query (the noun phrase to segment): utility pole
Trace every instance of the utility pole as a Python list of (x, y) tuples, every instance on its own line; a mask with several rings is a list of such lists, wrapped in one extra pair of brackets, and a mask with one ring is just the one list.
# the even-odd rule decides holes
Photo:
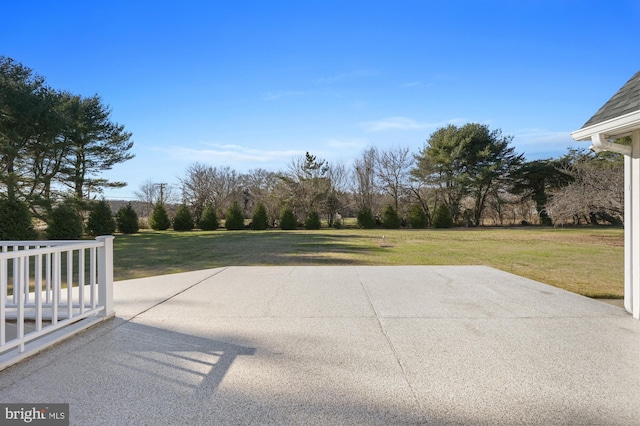
[(156, 186), (157, 184), (160, 188), (160, 203), (164, 204), (163, 203), (163, 199), (164, 201), (163, 195), (164, 191), (164, 187), (167, 186), (167, 183), (157, 183)]

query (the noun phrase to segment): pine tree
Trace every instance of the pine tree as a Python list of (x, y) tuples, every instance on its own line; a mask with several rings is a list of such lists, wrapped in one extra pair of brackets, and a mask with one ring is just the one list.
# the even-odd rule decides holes
[(127, 205), (123, 207), (117, 212), (116, 217), (117, 228), (121, 233), (128, 234), (133, 234), (139, 232), (139, 219), (137, 214), (131, 204), (132, 203), (127, 203)]
[(93, 204), (88, 220), (86, 228), (88, 233), (93, 236), (106, 235), (110, 235), (114, 233), (116, 229), (116, 223), (109, 205), (105, 200), (101, 200)]
[(297, 221), (293, 212), (290, 208), (286, 207), (283, 210), (280, 216), (280, 228), (284, 230), (293, 230), (297, 229)]
[(255, 230), (266, 230), (268, 227), (268, 217), (266, 209), (262, 202), (258, 202), (252, 217), (251, 228)]
[(421, 205), (416, 203), (417, 204), (413, 204), (409, 212), (408, 219), (409, 225), (410, 223), (411, 228), (418, 229), (426, 228), (428, 221), (427, 215)]
[(179, 207), (173, 220), (173, 229), (176, 231), (189, 231), (193, 230), (194, 226), (194, 221), (191, 212), (188, 207), (184, 204), (179, 206)]
[(46, 231), (47, 238), (53, 240), (71, 240), (80, 239), (83, 234), (83, 221), (76, 209), (71, 206), (70, 204), (65, 202), (53, 209), (49, 217), (47, 230)]
[(205, 230), (216, 230), (219, 226), (219, 221), (214, 207), (209, 204), (205, 208), (200, 219), (199, 225), (200, 229)]
[(239, 230), (244, 229), (244, 216), (240, 207), (237, 201), (234, 202), (227, 212), (225, 220), (225, 228), (228, 230)]
[(0, 240), (31, 240), (36, 239), (37, 235), (32, 222), (32, 218), (27, 205), (17, 200), (0, 199)]
[(321, 228), (321, 222), (320, 217), (317, 211), (314, 211), (310, 212), (305, 221), (305, 229), (310, 230), (317, 230)]
[(451, 228), (453, 225), (453, 219), (450, 211), (447, 205), (443, 203), (438, 205), (435, 211), (433, 219), (433, 228)]
[(357, 223), (359, 227), (366, 229), (373, 229), (375, 226), (375, 221), (372, 214), (371, 210), (366, 206), (362, 206), (359, 211), (357, 217)]
[(149, 220), (149, 226), (154, 230), (162, 231), (170, 228), (171, 223), (166, 209), (163, 202), (158, 202), (155, 206), (151, 216)]
[(383, 227), (387, 229), (398, 229), (401, 225), (401, 221), (394, 207), (390, 204), (386, 206), (386, 207), (383, 213), (381, 221)]

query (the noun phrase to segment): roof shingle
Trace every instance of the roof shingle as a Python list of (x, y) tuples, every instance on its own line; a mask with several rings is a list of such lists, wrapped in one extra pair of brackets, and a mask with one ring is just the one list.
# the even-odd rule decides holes
[(585, 123), (582, 128), (592, 126), (633, 112), (640, 111), (640, 71), (638, 71), (628, 82)]

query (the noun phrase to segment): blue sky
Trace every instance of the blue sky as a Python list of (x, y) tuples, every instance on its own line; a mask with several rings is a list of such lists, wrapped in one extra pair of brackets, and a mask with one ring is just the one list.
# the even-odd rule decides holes
[(119, 165), (103, 176), (130, 183), (126, 188), (106, 193), (109, 198), (135, 199), (133, 192), (147, 180), (175, 184), (194, 161), (215, 166), (228, 166), (240, 172), (261, 168), (274, 171), (286, 168), (292, 158), (309, 152), (328, 161), (349, 164), (369, 145), (384, 149), (404, 146), (417, 153), (437, 127), (478, 121), (514, 137), (513, 146), (529, 160), (563, 155), (569, 147), (584, 147), (569, 137), (640, 68), (639, 0), (535, 0), (415, 1), (141, 1), (56, 1), (22, 0), (3, 4), (3, 28), (0, 34), (0, 55), (11, 57), (44, 76), (53, 88), (87, 96), (98, 93), (112, 109), (112, 118), (133, 133), (135, 159)]

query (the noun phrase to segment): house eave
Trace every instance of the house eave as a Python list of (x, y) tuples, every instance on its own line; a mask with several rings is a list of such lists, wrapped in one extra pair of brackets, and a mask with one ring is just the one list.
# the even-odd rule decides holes
[(640, 129), (640, 110), (639, 110), (587, 127), (584, 127), (571, 133), (572, 138), (576, 141), (590, 141), (594, 135), (600, 135), (605, 138), (617, 138), (629, 135), (635, 130)]

